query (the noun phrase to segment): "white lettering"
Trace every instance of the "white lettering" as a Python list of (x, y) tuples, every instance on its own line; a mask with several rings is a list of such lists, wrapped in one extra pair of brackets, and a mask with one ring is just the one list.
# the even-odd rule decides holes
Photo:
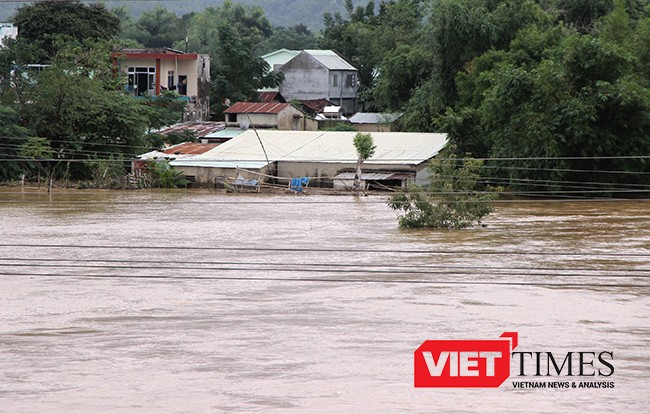
[(423, 352), (423, 356), (425, 360), (430, 376), (441, 376), (443, 370), (446, 364), (447, 360), (449, 356), (449, 352), (441, 352), (437, 364), (433, 357), (431, 352)]
[(474, 368), (478, 367), (478, 360), (475, 358), (479, 357), (477, 352), (460, 352), (460, 376), (479, 376), (478, 370), (471, 369), (469, 368)]
[(481, 358), (485, 358), (486, 362), (486, 376), (495, 376), (495, 366), (494, 366), (496, 358), (502, 358), (502, 352), (480, 352), (479, 354)]

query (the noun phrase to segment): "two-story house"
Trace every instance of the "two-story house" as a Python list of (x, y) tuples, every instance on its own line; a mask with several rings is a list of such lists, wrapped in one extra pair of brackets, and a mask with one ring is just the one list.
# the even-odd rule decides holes
[(299, 100), (309, 100), (326, 99), (342, 107), (343, 114), (352, 114), (357, 110), (358, 77), (358, 70), (332, 50), (304, 50), (279, 68), (278, 70), (284, 74), (284, 80), (280, 86), (280, 93), (288, 100), (294, 99)]
[(210, 59), (208, 55), (184, 52), (168, 48), (159, 49), (122, 49), (113, 52), (112, 57), (115, 71), (125, 74), (127, 78), (127, 91), (134, 96), (157, 96), (166, 90), (175, 91), (183, 99), (188, 101), (184, 121), (209, 120), (210, 114), (209, 96), (210, 86)]

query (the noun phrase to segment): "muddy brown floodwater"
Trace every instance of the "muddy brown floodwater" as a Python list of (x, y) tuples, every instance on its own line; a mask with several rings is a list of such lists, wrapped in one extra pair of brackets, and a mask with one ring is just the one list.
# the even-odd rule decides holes
[[(0, 197), (0, 413), (198, 413), (221, 412), (330, 413), (533, 412), (648, 412), (650, 397), (650, 203), (643, 201), (612, 201), (502, 202), (486, 221), (487, 227), (453, 232), (401, 230), (383, 197), (230, 195), (206, 191), (75, 192), (61, 189), (52, 196), (3, 188)], [(569, 352), (613, 352), (614, 373), (607, 378), (587, 377), (588, 381), (610, 381), (613, 389), (517, 389), (514, 382), (540, 379), (520, 377), (514, 360), (510, 378), (497, 389), (413, 388), (414, 352), (426, 339), (496, 339), (505, 331), (518, 331), (520, 351)], [(552, 381), (579, 381), (563, 372)]]

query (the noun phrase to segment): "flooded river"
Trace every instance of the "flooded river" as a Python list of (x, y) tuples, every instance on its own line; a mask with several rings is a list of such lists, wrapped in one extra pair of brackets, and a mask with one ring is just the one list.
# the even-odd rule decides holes
[[(0, 195), (0, 413), (226, 413), (261, 412), (290, 413), (573, 412), (648, 412), (650, 399), (650, 203), (641, 201), (501, 202), (485, 227), (454, 232), (401, 230), (383, 197), (228, 195), (205, 191), (136, 192), (77, 192), (62, 190), (52, 196), (3, 188)], [(498, 389), (413, 388), (414, 352), (426, 339), (497, 339), (505, 330), (519, 333), (519, 351), (578, 352), (613, 352), (614, 373), (607, 378), (587, 377), (586, 381), (611, 381), (613, 389), (517, 389), (517, 367)], [(554, 376), (553, 381), (579, 381), (576, 377)]]

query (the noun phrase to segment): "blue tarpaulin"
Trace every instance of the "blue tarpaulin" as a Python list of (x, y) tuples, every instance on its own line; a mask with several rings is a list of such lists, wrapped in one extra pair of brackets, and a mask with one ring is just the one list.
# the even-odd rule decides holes
[(303, 186), (307, 186), (309, 182), (310, 178), (308, 177), (301, 177), (299, 178), (292, 178), (290, 182), (290, 189), (293, 191), (298, 192), (302, 192), (303, 190)]

